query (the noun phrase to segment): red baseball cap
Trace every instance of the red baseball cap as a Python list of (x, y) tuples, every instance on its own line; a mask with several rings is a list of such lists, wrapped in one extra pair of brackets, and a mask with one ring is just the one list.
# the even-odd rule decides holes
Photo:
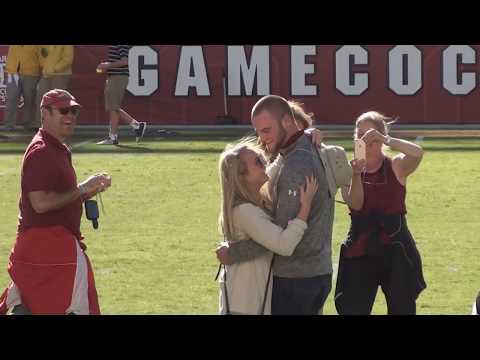
[(44, 94), (42, 98), (40, 107), (44, 107), (54, 105), (59, 108), (63, 108), (75, 106), (82, 107), (78, 102), (77, 104), (75, 97), (67, 91), (62, 89), (53, 89)]

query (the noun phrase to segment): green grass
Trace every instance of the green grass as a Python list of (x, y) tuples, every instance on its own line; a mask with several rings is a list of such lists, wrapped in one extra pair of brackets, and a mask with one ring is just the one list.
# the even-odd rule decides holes
[[(217, 173), (217, 159), (226, 142), (232, 140), (225, 138), (212, 139), (175, 138), (149, 141), (139, 145), (126, 142), (122, 148), (100, 147), (85, 143), (85, 139), (74, 139), (74, 163), (79, 181), (100, 170), (108, 171), (113, 177), (112, 188), (103, 195), (106, 214), (101, 214), (99, 230), (94, 230), (88, 221), (82, 219), (82, 229), (94, 268), (102, 312), (106, 314), (216, 314), (218, 306), (218, 287), (214, 279), (217, 267), (214, 251), (218, 237), (216, 228), (219, 200)], [(478, 139), (447, 140), (443, 139), (426, 139), (423, 144), (426, 153), (420, 168), (408, 183), (407, 203), (409, 225), (422, 255), (427, 288), (420, 296), (418, 303), (418, 314), (469, 314), (475, 296), (480, 289), (479, 264), (480, 247), (478, 233), (480, 229), (480, 172), (475, 168), (479, 165), (480, 145)], [(10, 249), (14, 241), (16, 230), (21, 162), (26, 143), (0, 143), (0, 171), (2, 220), (0, 226), (0, 286), (8, 285), (7, 263)], [(337, 261), (339, 245), (344, 238), (350, 223), (345, 206), (337, 204), (333, 238), (334, 265)], [(375, 314), (386, 313), (385, 301), (380, 289), (374, 309)], [(333, 289), (325, 305), (325, 314), (334, 314)], [(351, 152), (350, 140), (329, 141), (340, 144)], [(84, 144), (75, 148), (75, 143)]]

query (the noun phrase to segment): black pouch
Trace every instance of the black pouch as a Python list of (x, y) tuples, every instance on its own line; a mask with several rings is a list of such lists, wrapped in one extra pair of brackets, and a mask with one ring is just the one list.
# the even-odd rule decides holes
[(99, 212), (98, 205), (96, 200), (87, 200), (84, 202), (85, 206), (85, 211), (87, 219), (92, 221), (93, 226), (94, 230), (98, 228), (98, 224)]

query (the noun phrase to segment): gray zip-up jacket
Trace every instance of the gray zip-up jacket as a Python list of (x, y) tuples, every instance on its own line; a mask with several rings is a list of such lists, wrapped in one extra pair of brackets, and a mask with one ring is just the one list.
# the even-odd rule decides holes
[[(307, 278), (332, 273), (332, 257), (331, 252), (332, 232), (334, 213), (334, 200), (329, 193), (325, 170), (315, 147), (308, 136), (302, 135), (295, 143), (283, 150), (281, 154), (284, 158), (284, 163), (279, 171), (273, 187), (274, 193), (275, 223), (283, 228), (287, 226), (288, 222), (297, 216), (300, 206), (300, 197), (299, 190), (300, 186), (305, 184), (305, 177), (313, 174), (317, 179), (319, 188), (312, 202), (312, 208), (307, 222), (309, 226), (302, 239), (291, 256), (287, 257), (276, 255), (272, 273), (277, 277), (294, 278)], [(247, 261), (262, 255), (269, 251), (252, 240), (247, 240), (233, 243), (228, 252), (235, 262)]]

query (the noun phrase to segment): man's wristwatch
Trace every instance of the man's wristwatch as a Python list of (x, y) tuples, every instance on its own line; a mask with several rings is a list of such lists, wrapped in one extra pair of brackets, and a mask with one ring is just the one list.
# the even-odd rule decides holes
[(390, 146), (391, 139), (392, 138), (388, 135), (386, 135), (385, 138), (384, 144), (388, 146), (389, 144)]

